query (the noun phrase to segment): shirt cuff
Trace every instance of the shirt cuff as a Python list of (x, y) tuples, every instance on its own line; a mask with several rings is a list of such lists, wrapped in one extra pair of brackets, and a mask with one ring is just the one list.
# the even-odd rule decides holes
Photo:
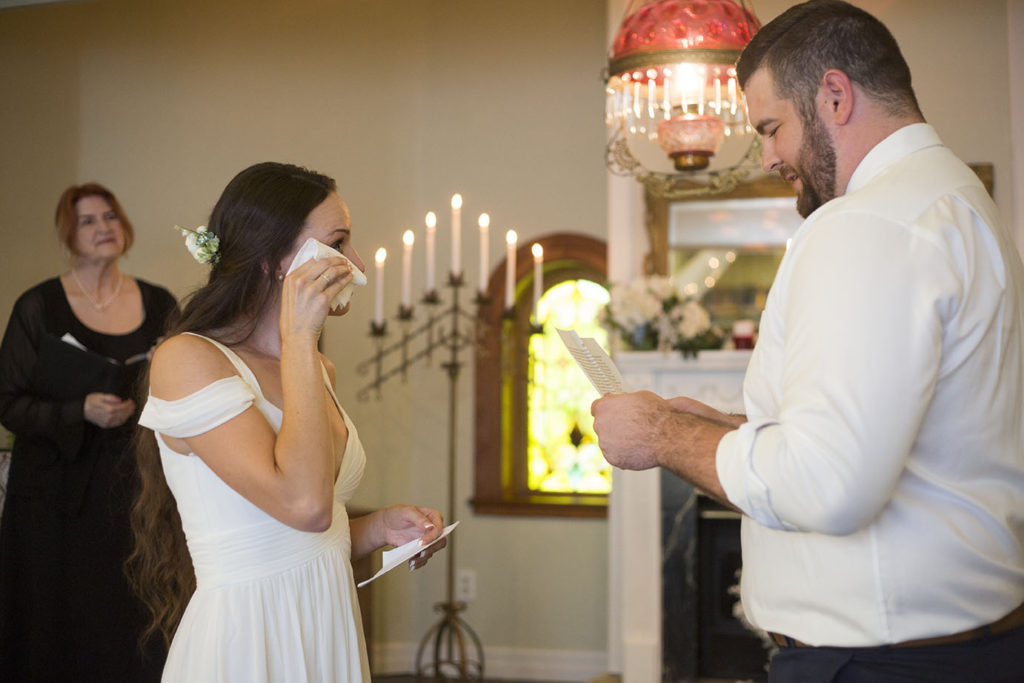
[(779, 519), (772, 508), (770, 492), (767, 483), (759, 477), (754, 466), (755, 445), (762, 430), (769, 427), (778, 426), (777, 422), (766, 419), (748, 421), (735, 430), (724, 435), (717, 446), (716, 455), (716, 470), (721, 484), (729, 501), (758, 523), (769, 528), (784, 530), (797, 530), (795, 526), (786, 523)]

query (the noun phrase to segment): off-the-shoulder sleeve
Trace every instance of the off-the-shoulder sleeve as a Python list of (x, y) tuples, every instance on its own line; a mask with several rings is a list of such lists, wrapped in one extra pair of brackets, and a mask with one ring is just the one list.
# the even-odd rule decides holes
[(139, 424), (160, 433), (177, 438), (186, 438), (204, 433), (226, 422), (241, 413), (254, 403), (255, 396), (251, 388), (241, 377), (233, 376), (218, 380), (183, 398), (171, 401), (161, 399), (150, 395), (139, 419)]

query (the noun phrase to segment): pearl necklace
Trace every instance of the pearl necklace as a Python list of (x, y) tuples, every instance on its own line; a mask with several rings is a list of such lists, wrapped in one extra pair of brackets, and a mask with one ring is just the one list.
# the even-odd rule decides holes
[(97, 311), (101, 311), (108, 307), (117, 297), (120, 291), (124, 276), (119, 273), (118, 281), (113, 292), (106, 301), (98, 302), (88, 293), (79, 278), (74, 268), (71, 268), (71, 274), (82, 293)]

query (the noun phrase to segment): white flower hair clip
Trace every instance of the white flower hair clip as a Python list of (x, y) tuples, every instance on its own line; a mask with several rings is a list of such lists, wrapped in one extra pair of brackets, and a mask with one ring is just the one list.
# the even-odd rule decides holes
[(220, 261), (219, 238), (208, 230), (206, 226), (200, 226), (193, 230), (176, 225), (174, 227), (185, 236), (185, 245), (192, 256), (201, 264), (215, 265)]

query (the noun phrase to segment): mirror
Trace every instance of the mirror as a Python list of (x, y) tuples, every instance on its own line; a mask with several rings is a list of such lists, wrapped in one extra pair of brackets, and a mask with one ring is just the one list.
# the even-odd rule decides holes
[[(765, 299), (786, 248), (786, 243), (803, 221), (795, 210), (795, 195), (790, 185), (773, 174), (741, 185), (731, 192), (717, 197), (670, 202), (646, 193), (646, 222), (651, 248), (645, 268), (647, 274), (669, 275), (689, 295), (701, 303), (710, 313), (714, 324), (728, 330), (736, 320), (758, 320), (765, 303)], [(993, 165), (984, 163), (968, 165), (976, 172), (991, 195), (993, 189)]]
[(795, 210), (795, 196), (738, 200), (711, 200), (673, 203), (669, 212), (667, 273), (685, 294), (699, 301), (712, 315), (714, 323), (728, 329), (738, 320), (757, 320), (789, 240), (802, 222)]
[(648, 274), (669, 275), (685, 293), (700, 302), (710, 313), (713, 323), (729, 331), (737, 320), (757, 320), (786, 247), (786, 242), (802, 222), (795, 209), (795, 195), (790, 185), (773, 174), (742, 184), (730, 193), (714, 197), (670, 202), (647, 193), (647, 228), (651, 246), (646, 267)]

